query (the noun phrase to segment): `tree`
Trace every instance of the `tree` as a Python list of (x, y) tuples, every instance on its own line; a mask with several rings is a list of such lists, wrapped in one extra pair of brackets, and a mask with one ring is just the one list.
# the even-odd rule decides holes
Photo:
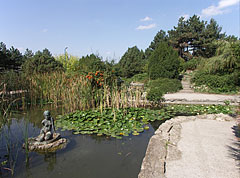
[(221, 33), (222, 29), (217, 23), (214, 19), (210, 19), (210, 20), (209, 24), (207, 24), (203, 33), (203, 37), (204, 41), (200, 50), (199, 49), (199, 54), (204, 57), (208, 57), (206, 58), (212, 57), (214, 56), (217, 48), (215, 41), (218, 40), (223, 39), (225, 37), (225, 33)]
[(164, 78), (177, 78), (179, 77), (179, 73), (178, 70), (180, 65), (180, 61), (179, 61), (177, 52), (170, 46), (167, 43), (161, 42), (153, 53), (150, 57), (149, 59), (148, 72), (150, 79), (156, 79), (161, 77)]
[(121, 76), (129, 78), (135, 75), (143, 72), (143, 68), (145, 64), (145, 60), (144, 53), (141, 49), (141, 51), (136, 47), (138, 46), (135, 46), (131, 48), (128, 48), (127, 52), (123, 55), (118, 64), (119, 71)]
[(19, 50), (13, 47), (13, 46), (9, 49), (8, 50), (6, 46), (2, 41), (0, 44), (0, 70), (19, 70), (23, 62), (23, 57)]
[(0, 70), (5, 70), (7, 65), (8, 59), (7, 50), (6, 46), (2, 41), (0, 44)]
[(99, 71), (103, 71), (105, 70), (105, 66), (104, 63), (100, 57), (94, 54), (90, 54), (92, 55), (88, 55), (79, 59), (78, 70), (79, 71), (86, 73)]
[(62, 54), (55, 57), (56, 60), (63, 64), (64, 69), (69, 72), (74, 72), (78, 71), (79, 67), (79, 57), (71, 55), (70, 56), (67, 52), (66, 54)]
[(184, 17), (179, 18), (178, 25), (176, 28), (174, 25), (174, 30), (172, 30), (168, 31), (171, 45), (178, 50), (179, 55), (186, 60), (189, 60), (190, 52), (191, 50), (193, 55), (193, 56), (198, 54), (198, 50), (202, 44), (202, 34), (204, 30), (205, 26), (205, 22), (204, 21), (200, 21), (200, 17), (194, 15), (191, 17), (187, 20), (186, 21)]
[(155, 36), (154, 39), (149, 46), (145, 51), (145, 55), (147, 59), (149, 58), (152, 53), (157, 47), (160, 42), (167, 42), (168, 40), (168, 36), (164, 30), (160, 30)]
[(14, 66), (12, 67), (16, 69), (20, 68), (20, 67), (23, 63), (23, 56), (18, 49), (17, 49), (12, 46), (9, 50), (9, 57), (10, 61), (12, 61)]
[(240, 40), (240, 38), (238, 39), (239, 38), (233, 35), (228, 35), (230, 36), (226, 36), (225, 39), (227, 41), (231, 42), (235, 42), (239, 40)]
[(37, 73), (44, 73), (56, 71), (62, 71), (64, 70), (63, 66), (60, 62), (56, 61), (48, 49), (44, 49), (41, 53), (41, 51), (37, 51), (34, 56), (30, 58), (24, 63), (23, 67), (23, 71), (28, 74)]
[(33, 57), (34, 56), (34, 52), (33, 54), (32, 50), (30, 50), (27, 48), (24, 54), (24, 58), (28, 59), (29, 58)]
[(218, 25), (216, 21), (213, 19), (211, 19), (208, 25), (206, 21), (200, 20), (200, 16), (194, 15), (187, 20), (186, 21), (183, 17), (179, 18), (178, 25), (172, 30), (168, 31), (169, 35), (169, 41), (171, 45), (172, 46), (176, 49), (177, 49), (180, 56), (186, 60), (188, 60), (194, 57), (202, 56), (203, 57), (211, 57), (214, 55), (216, 48), (212, 42), (215, 40), (219, 40), (225, 37), (225, 33), (221, 33), (222, 28)]

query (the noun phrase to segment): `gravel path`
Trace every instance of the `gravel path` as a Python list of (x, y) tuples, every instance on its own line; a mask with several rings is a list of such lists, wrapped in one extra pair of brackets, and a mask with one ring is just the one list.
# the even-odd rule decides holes
[(182, 90), (176, 93), (170, 94), (166, 94), (164, 95), (165, 101), (165, 103), (184, 104), (225, 104), (226, 101), (229, 101), (231, 105), (236, 105), (240, 104), (240, 95), (228, 95), (212, 94), (194, 93), (190, 86), (190, 80), (189, 76), (184, 76), (184, 80), (183, 78), (182, 83), (183, 88)]

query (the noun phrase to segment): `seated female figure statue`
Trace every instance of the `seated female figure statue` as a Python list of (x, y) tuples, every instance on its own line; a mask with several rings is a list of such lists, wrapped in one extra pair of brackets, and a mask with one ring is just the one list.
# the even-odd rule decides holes
[(53, 132), (55, 132), (54, 121), (52, 117), (51, 116), (49, 111), (44, 111), (43, 116), (44, 114), (44, 120), (42, 120), (42, 124), (43, 126), (40, 132), (40, 135), (38, 137), (38, 141), (43, 142), (43, 141), (47, 141), (53, 138)]

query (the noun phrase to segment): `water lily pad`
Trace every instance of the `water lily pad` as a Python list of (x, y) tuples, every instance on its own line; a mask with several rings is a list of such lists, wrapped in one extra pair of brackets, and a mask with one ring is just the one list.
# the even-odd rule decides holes
[(149, 129), (149, 126), (145, 126), (144, 129), (147, 130)]
[(135, 131), (131, 134), (135, 136), (139, 135), (140, 134), (136, 131)]

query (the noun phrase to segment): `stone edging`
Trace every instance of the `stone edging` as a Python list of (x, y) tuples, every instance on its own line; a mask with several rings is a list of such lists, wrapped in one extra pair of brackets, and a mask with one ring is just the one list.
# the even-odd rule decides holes
[(168, 120), (159, 127), (151, 138), (149, 142), (145, 156), (142, 163), (141, 170), (137, 178), (165, 178), (166, 166), (166, 161), (175, 160), (181, 158), (181, 152), (177, 149), (177, 144), (180, 139), (182, 125), (181, 127), (181, 122), (192, 121), (199, 119), (205, 119), (223, 121), (233, 121), (237, 120), (228, 115), (220, 114), (208, 114), (210, 115), (187, 116), (179, 116)]

